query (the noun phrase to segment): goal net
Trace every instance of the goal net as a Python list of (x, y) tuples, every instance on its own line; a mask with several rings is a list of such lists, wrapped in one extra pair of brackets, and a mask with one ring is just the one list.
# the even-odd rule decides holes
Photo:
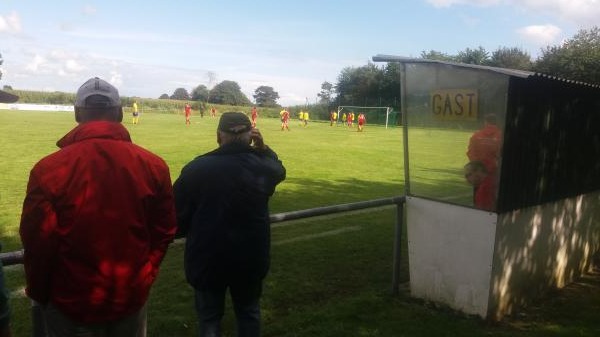
[(346, 123), (346, 121), (342, 119), (344, 114), (348, 115), (347, 114), (352, 112), (356, 115), (354, 122), (355, 124), (357, 122), (356, 119), (361, 112), (365, 115), (367, 124), (376, 124), (385, 125), (387, 129), (388, 125), (396, 125), (397, 123), (396, 119), (397, 115), (393, 113), (393, 107), (377, 107), (355, 106), (338, 106), (337, 113), (337, 122)]

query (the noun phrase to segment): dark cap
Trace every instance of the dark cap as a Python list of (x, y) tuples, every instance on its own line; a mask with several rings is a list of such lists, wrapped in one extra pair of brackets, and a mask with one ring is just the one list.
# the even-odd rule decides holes
[(75, 102), (75, 107), (114, 107), (121, 106), (120, 96), (117, 89), (107, 82), (97, 77), (88, 80), (78, 89)]
[(223, 132), (234, 134), (239, 134), (250, 131), (252, 128), (251, 123), (248, 117), (244, 113), (240, 112), (224, 112), (220, 118), (218, 129)]
[(16, 102), (19, 98), (17, 95), (11, 94), (7, 92), (0, 90), (0, 103), (11, 103)]

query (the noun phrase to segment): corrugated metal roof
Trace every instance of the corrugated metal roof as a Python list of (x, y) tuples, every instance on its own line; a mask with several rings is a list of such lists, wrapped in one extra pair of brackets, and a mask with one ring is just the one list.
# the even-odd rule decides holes
[(558, 81), (577, 85), (581, 85), (596, 88), (600, 88), (600, 85), (587, 83), (573, 80), (565, 79), (550, 75), (535, 72), (520, 70), (487, 66), (444, 61), (423, 59), (379, 54), (372, 57), (374, 62), (387, 62), (410, 63), (432, 63), (453, 66), (457, 67), (475, 69), (493, 72), (515, 77), (526, 78), (535, 77)]

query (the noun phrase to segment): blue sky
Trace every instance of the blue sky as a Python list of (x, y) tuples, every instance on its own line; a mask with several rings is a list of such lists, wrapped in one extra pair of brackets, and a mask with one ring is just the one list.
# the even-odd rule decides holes
[(315, 101), (324, 80), (334, 84), (343, 67), (363, 66), (378, 54), (419, 57), (422, 51), (435, 50), (450, 54), (480, 46), (491, 52), (502, 46), (523, 48), (535, 58), (543, 47), (556, 44), (575, 35), (579, 29), (600, 26), (600, 0), (370, 0), (246, 1), (242, 0), (196, 1), (64, 1), (0, 0), (0, 51), (4, 60), (0, 85), (9, 85), (16, 89), (74, 92), (88, 77), (99, 76), (117, 85), (122, 95), (156, 98), (164, 93), (170, 94), (181, 86), (189, 91), (201, 84), (211, 87), (224, 80), (236, 81), (251, 101), (255, 89), (262, 85), (271, 86), (280, 96), (279, 104), (290, 105)]

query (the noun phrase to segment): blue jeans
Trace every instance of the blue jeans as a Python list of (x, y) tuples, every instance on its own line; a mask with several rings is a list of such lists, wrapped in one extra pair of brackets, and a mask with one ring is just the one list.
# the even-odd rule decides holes
[(228, 287), (231, 296), (237, 324), (237, 337), (260, 337), (260, 309), (259, 302), (262, 291), (262, 281), (256, 282), (225, 285), (195, 291), (195, 305), (199, 321), (200, 329), (199, 337), (221, 337), (221, 322), (224, 312), (226, 291)]

